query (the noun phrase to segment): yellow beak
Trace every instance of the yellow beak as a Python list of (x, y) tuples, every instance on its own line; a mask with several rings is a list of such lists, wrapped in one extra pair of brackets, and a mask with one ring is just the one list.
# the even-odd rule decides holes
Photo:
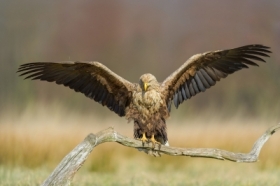
[(148, 86), (147, 83), (144, 83), (144, 91), (146, 91)]

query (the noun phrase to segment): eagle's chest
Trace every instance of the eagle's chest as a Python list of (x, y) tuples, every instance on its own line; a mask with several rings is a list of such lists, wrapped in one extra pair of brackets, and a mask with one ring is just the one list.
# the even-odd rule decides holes
[(162, 107), (163, 103), (160, 93), (154, 90), (149, 90), (151, 91), (143, 92), (135, 92), (134, 98), (135, 96), (134, 103), (135, 106), (139, 112), (140, 113), (147, 117), (147, 116), (151, 115), (156, 112)]

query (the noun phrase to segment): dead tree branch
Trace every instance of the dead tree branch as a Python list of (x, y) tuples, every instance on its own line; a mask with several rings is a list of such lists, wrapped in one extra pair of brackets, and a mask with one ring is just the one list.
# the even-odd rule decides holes
[(118, 133), (112, 128), (101, 131), (96, 134), (90, 134), (65, 157), (52, 173), (44, 182), (41, 186), (60, 185), (70, 185), (71, 181), (75, 174), (83, 164), (94, 147), (105, 142), (116, 142), (128, 147), (136, 148), (151, 154), (157, 155), (158, 153), (162, 153), (175, 156), (205, 157), (217, 159), (222, 160), (228, 160), (236, 162), (256, 162), (258, 159), (261, 150), (266, 141), (278, 130), (280, 129), (280, 124), (279, 124), (268, 129), (255, 143), (249, 153), (238, 153), (230, 152), (225, 150), (209, 148), (183, 148), (171, 147), (162, 145), (161, 147), (157, 146), (153, 149), (151, 144), (147, 144), (143, 145), (141, 141), (129, 138)]

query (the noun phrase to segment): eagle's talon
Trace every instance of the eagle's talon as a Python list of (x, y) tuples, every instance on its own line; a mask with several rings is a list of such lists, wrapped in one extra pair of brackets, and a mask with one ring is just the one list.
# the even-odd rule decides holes
[(161, 143), (157, 141), (156, 140), (154, 137), (154, 133), (151, 138), (150, 140), (149, 138), (149, 142), (152, 142), (152, 147), (154, 150), (157, 143), (158, 145), (160, 150), (161, 144)]
[(145, 133), (143, 133), (142, 138), (140, 138), (138, 139), (142, 141), (142, 142), (143, 147), (145, 143), (149, 142), (149, 141), (146, 137)]

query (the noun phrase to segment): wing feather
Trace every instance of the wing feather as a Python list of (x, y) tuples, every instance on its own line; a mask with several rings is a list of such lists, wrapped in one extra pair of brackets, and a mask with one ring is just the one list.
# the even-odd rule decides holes
[(187, 95), (185, 90), (184, 85), (181, 85), (181, 90), (183, 98), (183, 101), (187, 99)]
[(30, 79), (34, 80), (38, 79), (43, 81), (54, 82), (58, 84), (62, 84), (67, 87), (81, 93), (90, 98), (101, 104), (106, 106), (120, 116), (125, 116), (125, 108), (129, 105), (132, 98), (132, 92), (134, 88), (134, 84), (133, 84), (119, 76), (113, 72), (105, 66), (98, 62), (34, 62), (21, 65), (18, 70), (21, 76), (26, 76), (25, 79)]
[(271, 53), (270, 48), (266, 46), (255, 44), (257, 45), (248, 45), (232, 49), (226, 50), (220, 50), (212, 52), (208, 52), (200, 54), (196, 54), (186, 61), (179, 69), (174, 72), (162, 82), (161, 86), (163, 95), (165, 95), (165, 100), (169, 105), (173, 98), (173, 101), (176, 108), (185, 100), (189, 99), (193, 96), (200, 92), (203, 92), (210, 87), (215, 85), (217, 81), (228, 76), (228, 75), (233, 73), (244, 68), (248, 68), (248, 65), (257, 66), (259, 65), (254, 61), (266, 62), (262, 57), (269, 57), (269, 53)]

